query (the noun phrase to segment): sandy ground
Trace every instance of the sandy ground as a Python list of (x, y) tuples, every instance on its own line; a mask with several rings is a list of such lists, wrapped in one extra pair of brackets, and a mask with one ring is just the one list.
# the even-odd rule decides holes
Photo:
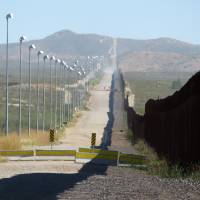
[(0, 165), (0, 179), (5, 178), (7, 178), (21, 174), (36, 173), (68, 173), (76, 173), (82, 168), (83, 164), (75, 164), (74, 162), (64, 161), (19, 161), (12, 161), (8, 162), (2, 163)]
[[(104, 127), (105, 128), (108, 121), (109, 103), (109, 97), (113, 70), (111, 69), (106, 69), (103, 77), (99, 84), (93, 88), (90, 92), (91, 96), (88, 103), (87, 108), (88, 106), (88, 110), (80, 112), (80, 116), (77, 121), (75, 125), (66, 128), (64, 132), (64, 137), (60, 140), (60, 144), (54, 145), (53, 144), (53, 149), (73, 149), (78, 150), (79, 147), (90, 147), (91, 145), (91, 135), (92, 133), (96, 133), (96, 146), (99, 146), (101, 144), (104, 131)], [(36, 146), (33, 148), (38, 149), (50, 149), (50, 146)]]
[(64, 138), (60, 141), (67, 147), (88, 147), (90, 146), (91, 138), (91, 133), (96, 133), (97, 137), (96, 144), (98, 147), (101, 143), (101, 141), (104, 131), (104, 129), (106, 125), (108, 120), (108, 116), (107, 113), (109, 110), (109, 95), (110, 91), (108, 90), (111, 86), (112, 72), (107, 70), (104, 76), (99, 85), (94, 88), (91, 92), (91, 97), (89, 101), (88, 106), (89, 110), (87, 111), (82, 111), (81, 116), (78, 120), (74, 127), (70, 127), (66, 128)]

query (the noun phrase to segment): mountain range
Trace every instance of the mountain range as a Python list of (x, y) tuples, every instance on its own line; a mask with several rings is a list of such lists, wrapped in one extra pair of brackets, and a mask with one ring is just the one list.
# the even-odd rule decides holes
[[(121, 38), (117, 38), (117, 54), (119, 67), (126, 71), (198, 71), (200, 68), (200, 45), (196, 45), (169, 38), (163, 38), (144, 40), (140, 40)], [(22, 51), (23, 55), (22, 60), (27, 63), (28, 57), (28, 46), (33, 43), (36, 45), (37, 50), (43, 50), (44, 52), (66, 60), (76, 57), (85, 57), (89, 55), (103, 55), (108, 58), (111, 55), (113, 46), (113, 39), (112, 37), (94, 34), (80, 34), (67, 30), (62, 30), (46, 37), (42, 39), (24, 42)], [(9, 45), (9, 59), (13, 67), (17, 67), (19, 62), (19, 43), (13, 43)], [(0, 53), (3, 66), (5, 63), (5, 43), (0, 46)], [(32, 55), (33, 62), (37, 62), (37, 57)]]

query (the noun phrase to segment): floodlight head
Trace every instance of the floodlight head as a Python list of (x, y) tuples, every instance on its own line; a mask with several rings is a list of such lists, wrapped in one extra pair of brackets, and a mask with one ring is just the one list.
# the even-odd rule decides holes
[(38, 51), (37, 55), (39, 56), (40, 55), (44, 53), (44, 51)]
[(60, 63), (62, 61), (60, 59), (56, 59), (56, 63)]
[(21, 43), (25, 40), (27, 40), (26, 36), (21, 36), (19, 40), (20, 40), (20, 44)]
[(68, 70), (68, 68), (69, 68), (67, 64), (65, 64), (64, 67), (64, 69)]
[(6, 16), (7, 21), (9, 19), (13, 19), (13, 14), (12, 13), (8, 13)]
[(52, 56), (51, 55), (50, 60), (55, 60), (55, 58), (56, 57)]
[(78, 72), (78, 73), (81, 77), (82, 73), (79, 71)]
[(46, 55), (43, 57), (44, 61), (47, 59), (49, 59), (49, 57), (50, 56)]
[(70, 71), (74, 71), (74, 68), (70, 67), (69, 68)]
[(68, 70), (69, 68), (69, 67), (66, 63), (65, 66)]
[(65, 63), (62, 59), (61, 61), (61, 64), (64, 65), (65, 65)]
[(36, 48), (34, 44), (31, 44), (29, 47), (29, 49), (35, 49)]

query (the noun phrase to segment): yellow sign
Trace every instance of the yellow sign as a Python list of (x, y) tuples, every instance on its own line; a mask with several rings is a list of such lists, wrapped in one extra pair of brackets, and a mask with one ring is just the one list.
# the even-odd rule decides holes
[(96, 142), (96, 133), (92, 133), (91, 142), (91, 146), (95, 146)]
[(51, 143), (54, 142), (55, 137), (54, 136), (55, 132), (54, 129), (50, 129), (50, 135), (49, 140)]

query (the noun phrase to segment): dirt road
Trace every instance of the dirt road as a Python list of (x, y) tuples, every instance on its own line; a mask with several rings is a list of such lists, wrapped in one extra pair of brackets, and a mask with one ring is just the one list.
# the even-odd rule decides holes
[(102, 143), (101, 142), (106, 124), (107, 124), (108, 118), (107, 112), (109, 111), (109, 97), (112, 75), (112, 71), (110, 70), (106, 70), (105, 74), (99, 85), (96, 86), (90, 93), (91, 93), (91, 97), (89, 101), (88, 106), (89, 110), (87, 111), (83, 111), (81, 112), (81, 116), (78, 120), (74, 127), (72, 127), (66, 128), (65, 132), (65, 136), (62, 140), (61, 142), (67, 147), (73, 148), (74, 146), (75, 148), (82, 147), (89, 147), (90, 143), (91, 133), (96, 133), (97, 135), (96, 145), (98, 146)]

